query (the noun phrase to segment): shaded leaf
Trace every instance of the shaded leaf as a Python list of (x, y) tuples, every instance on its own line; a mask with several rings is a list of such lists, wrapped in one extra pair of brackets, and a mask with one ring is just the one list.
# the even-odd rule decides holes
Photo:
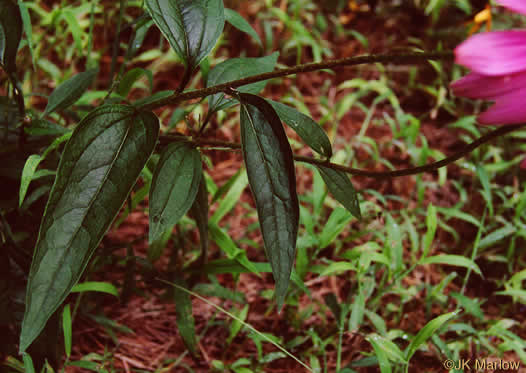
[(184, 62), (188, 69), (193, 71), (199, 64), (210, 52), (223, 31), (225, 18), (223, 4), (223, 0), (145, 0), (146, 6), (154, 21), (170, 44), (174, 50)]
[[(197, 353), (197, 344), (194, 319), (192, 311), (192, 304), (191, 299), (188, 293), (181, 290), (176, 287), (173, 287), (173, 292), (176, 311), (176, 321), (177, 327), (185, 345), (194, 357)], [(186, 283), (180, 278), (176, 278), (174, 283), (178, 285), (187, 288)]]
[(64, 127), (52, 122), (42, 119), (36, 119), (32, 120), (30, 125), (24, 127), (24, 131), (28, 134), (34, 136), (53, 136), (62, 135), (71, 131), (70, 129)]
[(23, 23), (19, 7), (14, 1), (8, 0), (4, 0), (0, 2), (0, 24), (1, 28), (0, 33), (0, 62), (8, 73), (13, 73), (16, 71), (16, 56), (21, 38), (22, 34)]
[(332, 155), (332, 147), (329, 139), (322, 127), (311, 118), (292, 107), (272, 100), (267, 100), (276, 111), (281, 120), (294, 130), (307, 145), (320, 154), (330, 158)]
[(240, 14), (232, 9), (224, 8), (225, 16), (225, 20), (229, 23), (234, 27), (243, 32), (250, 35), (258, 44), (261, 48), (263, 46), (260, 38), (256, 31), (252, 27)]
[(87, 71), (77, 74), (59, 85), (51, 94), (44, 112), (43, 115), (44, 116), (58, 110), (63, 110), (74, 104), (92, 84), (98, 72), (98, 69), (92, 69)]
[(94, 251), (127, 197), (156, 145), (159, 128), (159, 121), (152, 113), (140, 112), (129, 106), (119, 105), (106, 105), (93, 110), (78, 124), (64, 150), (41, 224), (30, 272), (26, 295), (26, 306), (20, 340), (20, 352), (24, 351), (41, 332), (49, 318), (66, 297), (81, 275)]
[(153, 85), (153, 76), (152, 71), (137, 67), (132, 69), (125, 74), (120, 81), (119, 85), (116, 91), (120, 96), (126, 97), (129, 93), (134, 83), (140, 79), (144, 74), (148, 79), (150, 92), (152, 91)]
[(183, 142), (169, 144), (163, 151), (154, 173), (150, 190), (150, 219), (149, 242), (150, 244), (162, 235), (164, 231), (168, 229), (178, 222), (180, 218), (186, 214), (194, 202), (198, 191), (202, 172), (202, 165), (199, 151), (188, 144)]
[(203, 265), (206, 261), (208, 250), (209, 241), (208, 240), (208, 214), (209, 210), (208, 199), (208, 193), (206, 185), (206, 181), (203, 172), (201, 175), (198, 191), (190, 211), (191, 216), (195, 219), (197, 227), (199, 231), (201, 250), (201, 262)]
[[(209, 87), (259, 74), (273, 71), (279, 55), (278, 51), (273, 54), (259, 58), (235, 58), (229, 59), (217, 65), (209, 72), (207, 82), (207, 87)], [(209, 97), (209, 111), (212, 113), (219, 110), (222, 110), (234, 105), (234, 101), (225, 99), (223, 93), (219, 93)], [(235, 88), (240, 92), (256, 94), (260, 92), (265, 86), (268, 81), (262, 81), (250, 84)]]
[(58, 147), (62, 143), (68, 140), (71, 136), (71, 132), (69, 132), (54, 140), (47, 148), (42, 155), (35, 154), (29, 156), (25, 163), (23, 168), (20, 187), (19, 192), (19, 206), (22, 206), (24, 199), (29, 187), (30, 182), (34, 179), (36, 179), (37, 174), (36, 170), (39, 164), (46, 158), (47, 154)]
[(361, 218), (360, 208), (357, 193), (352, 184), (348, 176), (344, 172), (319, 165), (316, 165), (328, 189), (335, 199), (339, 202), (354, 216), (359, 219)]
[(271, 264), (273, 274), (276, 284), (276, 297), (279, 310), (283, 304), (288, 286), (294, 260), (299, 220), (299, 205), (296, 190), (295, 172), (292, 152), (284, 130), (278, 116), (270, 104), (260, 97), (240, 92), (239, 97), (242, 103), (241, 110), (241, 135), (243, 155), (246, 165), (249, 182), (255, 201), (267, 256)]

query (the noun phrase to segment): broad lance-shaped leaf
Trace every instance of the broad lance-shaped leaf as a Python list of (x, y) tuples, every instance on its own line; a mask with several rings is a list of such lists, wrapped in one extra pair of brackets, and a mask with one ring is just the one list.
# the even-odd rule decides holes
[(16, 1), (8, 0), (1, 0), (0, 5), (0, 62), (8, 73), (13, 73), (17, 70), (15, 66), (16, 60), (16, 56), (21, 38), (22, 34), (23, 23), (19, 7)]
[(286, 123), (291, 128), (314, 150), (320, 154), (330, 158), (332, 155), (332, 147), (329, 138), (323, 130), (321, 126), (308, 116), (287, 105), (271, 100), (267, 100), (272, 106), (282, 121)]
[(241, 135), (243, 155), (246, 165), (249, 182), (255, 201), (267, 255), (271, 264), (273, 274), (276, 284), (276, 297), (278, 304), (278, 310), (282, 307), (288, 286), (294, 261), (299, 219), (299, 205), (296, 190), (296, 185), (293, 155), (284, 130), (278, 116), (270, 104), (260, 97), (251, 94), (239, 93), (239, 97), (241, 101)]
[(223, 31), (225, 19), (224, 11), (223, 0), (146, 0), (146, 6), (154, 21), (168, 41), (174, 50), (184, 62), (188, 69), (193, 70), (210, 52)]
[(62, 302), (79, 279), (91, 256), (123, 204), (155, 147), (159, 130), (158, 118), (152, 112), (140, 112), (129, 106), (121, 105), (106, 105), (93, 110), (78, 124), (64, 150), (53, 187), (43, 217), (30, 271), (26, 296), (26, 306), (20, 339), (20, 351), (24, 352), (42, 330), (49, 318)]
[(151, 243), (161, 236), (163, 232), (170, 228), (175, 224), (186, 214), (193, 204), (198, 192), (202, 171), (201, 157), (199, 151), (188, 144), (183, 142), (169, 144), (162, 153), (154, 173), (150, 190), (149, 222), (150, 226), (149, 235), (149, 242)]
[(324, 181), (334, 198), (339, 202), (354, 216), (359, 219), (361, 219), (361, 213), (357, 193), (348, 177), (344, 172), (320, 165), (316, 165)]
[(198, 191), (190, 211), (191, 216), (195, 219), (199, 232), (200, 237), (201, 253), (201, 262), (203, 265), (206, 263), (208, 248), (208, 213), (209, 211), (208, 194), (204, 172), (201, 175)]
[[(207, 87), (208, 87), (248, 77), (254, 75), (260, 74), (273, 71), (280, 53), (274, 52), (273, 54), (259, 58), (235, 58), (229, 59), (215, 66), (209, 73), (207, 81)], [(216, 111), (225, 109), (235, 104), (234, 100), (226, 100), (223, 93), (219, 93), (209, 97), (209, 111), (212, 113)], [(268, 81), (262, 81), (249, 84), (236, 88), (240, 92), (258, 94), (265, 86)]]
[(63, 110), (74, 104), (80, 98), (93, 82), (98, 72), (98, 69), (93, 69), (77, 74), (60, 84), (51, 94), (44, 112), (43, 116), (58, 110)]

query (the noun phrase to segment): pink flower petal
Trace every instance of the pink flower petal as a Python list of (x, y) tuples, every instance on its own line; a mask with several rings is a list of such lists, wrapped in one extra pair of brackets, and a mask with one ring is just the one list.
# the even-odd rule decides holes
[(520, 166), (521, 169), (526, 169), (526, 158), (525, 158), (521, 161)]
[(487, 75), (503, 75), (526, 71), (526, 31), (518, 30), (513, 30), (509, 31), (499, 31), (483, 33), (474, 35), (462, 43), (455, 49), (456, 63), (463, 65), (480, 74)]
[(496, 103), (483, 113), (479, 115), (478, 120), (480, 124), (517, 124), (526, 122), (526, 107), (525, 103), (526, 97), (526, 87), (501, 96), (496, 99)]
[(452, 83), (450, 86), (456, 96), (466, 97), (476, 99), (484, 99), (493, 100), (498, 99), (499, 96), (504, 95), (526, 86), (526, 72), (522, 72), (520, 73), (502, 76), (487, 76), (475, 73), (471, 73)]
[(526, 15), (526, 1), (522, 0), (497, 0), (497, 4), (498, 3), (503, 6), (508, 8), (513, 11)]

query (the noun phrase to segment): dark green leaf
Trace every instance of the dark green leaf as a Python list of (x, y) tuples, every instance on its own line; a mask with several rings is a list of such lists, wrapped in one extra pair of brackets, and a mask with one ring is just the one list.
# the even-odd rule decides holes
[(250, 35), (262, 48), (262, 43), (260, 37), (248, 22), (237, 12), (231, 9), (226, 8), (224, 9), (226, 21), (239, 30)]
[(332, 155), (332, 147), (329, 139), (321, 126), (308, 116), (287, 105), (271, 100), (267, 100), (276, 111), (281, 120), (284, 122), (298, 134), (302, 140), (314, 150), (320, 154), (330, 158)]
[(150, 219), (149, 242), (151, 243), (157, 239), (163, 232), (171, 227), (178, 222), (180, 218), (184, 216), (192, 206), (198, 192), (202, 171), (202, 165), (199, 151), (184, 142), (173, 143), (166, 147), (161, 156), (154, 173), (150, 190)]
[(199, 64), (210, 52), (223, 31), (225, 18), (223, 4), (223, 0), (146, 0), (146, 6), (154, 21), (168, 41), (174, 50), (184, 62), (189, 70), (194, 70)]
[(51, 94), (44, 112), (43, 116), (58, 110), (62, 110), (67, 108), (75, 103), (90, 86), (93, 82), (98, 72), (98, 69), (92, 69), (87, 71), (77, 74), (64, 82), (55, 89)]
[(42, 221), (29, 276), (26, 297), (26, 306), (20, 340), (20, 351), (24, 351), (41, 332), (49, 318), (66, 297), (79, 279), (91, 256), (127, 197), (156, 145), (159, 128), (158, 120), (152, 113), (140, 112), (129, 106), (119, 105), (110, 105), (97, 108), (86, 116), (76, 127), (63, 153)]
[(359, 205), (358, 196), (349, 178), (344, 172), (320, 165), (316, 165), (323, 179), (334, 198), (339, 202), (354, 216), (359, 219), (361, 218), (360, 206)]
[(7, 41), (6, 39), (6, 35), (3, 28), (2, 24), (0, 22), (0, 62), (3, 62), (4, 58), (5, 50)]
[(242, 103), (241, 110), (241, 136), (243, 154), (246, 165), (249, 182), (255, 201), (267, 255), (271, 264), (274, 278), (276, 282), (276, 297), (279, 310), (284, 302), (294, 261), (299, 219), (299, 205), (296, 190), (296, 185), (293, 155), (284, 130), (278, 116), (270, 104), (260, 97), (240, 92), (239, 97)]
[[(279, 52), (272, 53), (274, 54), (259, 58), (235, 58), (229, 59), (215, 66), (209, 73), (207, 83), (208, 87), (240, 79), (254, 75), (269, 72), (273, 70), (278, 58)], [(223, 93), (219, 93), (211, 96), (209, 99), (209, 111), (213, 112), (227, 108), (235, 104), (233, 100), (226, 100)], [(256, 94), (260, 92), (266, 85), (266, 80), (246, 85), (236, 88), (240, 92)]]
[(208, 213), (209, 209), (208, 198), (208, 193), (206, 185), (206, 181), (203, 172), (201, 175), (198, 191), (193, 204), (190, 210), (191, 216), (195, 219), (197, 227), (199, 231), (201, 248), (201, 258), (203, 265), (206, 261), (208, 249)]
[[(191, 299), (188, 293), (181, 290), (176, 287), (173, 288), (176, 313), (176, 322), (178, 330), (188, 350), (195, 356), (197, 353), (197, 343), (195, 331), (195, 324), (192, 312), (192, 304)], [(183, 280), (178, 278), (173, 282), (178, 285), (186, 288), (187, 287)]]
[(331, 292), (324, 295), (323, 298), (325, 303), (329, 308), (333, 314), (335, 318), (338, 325), (340, 324), (342, 317), (342, 309), (335, 294)]
[(15, 1), (9, 0), (2, 0), (0, 3), (0, 24), (1, 28), (0, 33), (0, 62), (8, 73), (14, 73), (16, 69), (16, 56), (21, 38), (23, 23), (19, 8)]

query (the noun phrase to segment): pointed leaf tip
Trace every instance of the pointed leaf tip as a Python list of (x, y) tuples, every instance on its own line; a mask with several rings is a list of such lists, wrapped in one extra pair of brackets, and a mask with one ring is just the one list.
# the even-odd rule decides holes
[(255, 95), (244, 93), (238, 93), (241, 100), (241, 134), (243, 155), (246, 165), (249, 182), (255, 201), (267, 256), (270, 262), (276, 285), (275, 295), (279, 311), (284, 304), (295, 256), (299, 219), (299, 205), (296, 189), (295, 171), (292, 151), (280, 120), (272, 106), (265, 100)]
[(202, 172), (202, 167), (200, 154), (198, 150), (183, 142), (169, 144), (162, 153), (153, 176), (152, 183), (150, 190), (150, 223), (149, 240), (150, 244), (160, 237), (164, 232), (175, 224), (186, 214), (193, 204), (199, 189)]
[(51, 316), (64, 300), (81, 276), (91, 256), (123, 204), (155, 147), (159, 129), (158, 119), (153, 113), (136, 111), (133, 107), (122, 105), (106, 105), (93, 110), (78, 124), (64, 150), (41, 224), (29, 276), (26, 294), (26, 305), (20, 338), (20, 352), (24, 352), (42, 331)]

